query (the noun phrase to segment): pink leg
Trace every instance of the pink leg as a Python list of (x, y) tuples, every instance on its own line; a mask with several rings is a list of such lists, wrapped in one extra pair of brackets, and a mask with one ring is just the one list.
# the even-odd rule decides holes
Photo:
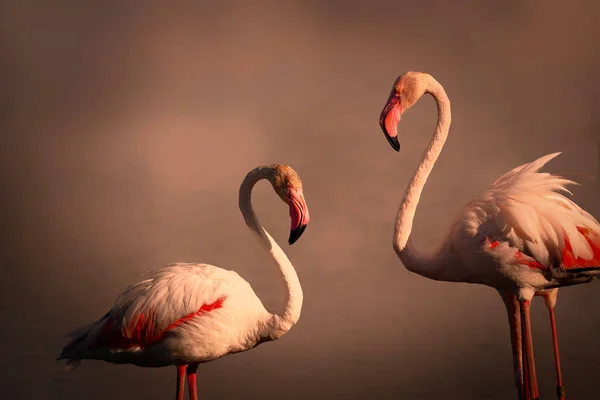
[(565, 400), (566, 395), (566, 391), (562, 381), (562, 376), (560, 364), (559, 349), (558, 345), (557, 332), (556, 326), (554, 308), (549, 306), (549, 311), (553, 343), (556, 370), (557, 378), (557, 396), (559, 400)]
[[(522, 336), (521, 345), (521, 353), (522, 357), (521, 360), (523, 364), (522, 393), (524, 400), (532, 400), (531, 387), (531, 382), (529, 378), (529, 364), (526, 356), (527, 352), (526, 341), (523, 339), (527, 337), (526, 332), (525, 325), (522, 321), (521, 326), (521, 338)], [(521, 308), (521, 318), (523, 312)]]
[(520, 317), (520, 305), (516, 298), (511, 292), (498, 290), (506, 307), (510, 328), (512, 350), (515, 381), (515, 386), (517, 387), (518, 397), (519, 400), (525, 400), (523, 368), (521, 324)]
[(526, 370), (527, 376), (525, 382), (527, 382), (530, 390), (532, 400), (539, 400), (539, 394), (535, 366), (532, 339), (530, 317), (530, 300), (521, 301), (521, 308), (522, 322), (525, 334), (523, 338), (526, 350), (525, 354)]
[(197, 394), (196, 379), (196, 371), (198, 367), (198, 364), (190, 364), (187, 368), (188, 387), (190, 400), (198, 400)]
[[(521, 340), (521, 361), (523, 366), (522, 387), (522, 394), (524, 400), (532, 400), (531, 389), (531, 382), (529, 378), (529, 374), (528, 361), (526, 356), (527, 354), (526, 340), (525, 339), (527, 336), (526, 330), (526, 326), (523, 320), (523, 309), (519, 303), (520, 314)], [(516, 295), (515, 298), (516, 301)]]
[(183, 365), (181, 366), (177, 366), (177, 379), (176, 396), (176, 400), (184, 400), (184, 383), (186, 367), (187, 366)]

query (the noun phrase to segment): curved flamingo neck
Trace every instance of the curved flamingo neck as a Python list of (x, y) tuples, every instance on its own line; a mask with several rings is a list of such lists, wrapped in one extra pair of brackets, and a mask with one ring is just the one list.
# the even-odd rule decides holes
[(285, 307), (282, 313), (272, 315), (270, 321), (268, 321), (266, 334), (272, 339), (276, 339), (289, 330), (299, 319), (303, 301), (303, 292), (297, 275), (293, 266), (283, 250), (261, 224), (256, 215), (252, 206), (251, 199), (251, 193), (253, 188), (257, 182), (263, 179), (267, 179), (271, 180), (273, 172), (270, 167), (263, 166), (255, 169), (249, 172), (241, 184), (239, 192), (239, 207), (248, 227), (257, 234), (264, 248), (271, 256), (279, 268), (287, 289), (287, 298)]
[(416, 171), (409, 183), (398, 211), (394, 235), (394, 249), (407, 269), (411, 271), (432, 279), (441, 280), (439, 258), (420, 254), (412, 245), (410, 239), (415, 214), (422, 191), (434, 165), (440, 154), (447, 138), (451, 121), (450, 101), (443, 87), (432, 77), (428, 77), (425, 93), (430, 93), (436, 101), (438, 110), (438, 119), (435, 131)]

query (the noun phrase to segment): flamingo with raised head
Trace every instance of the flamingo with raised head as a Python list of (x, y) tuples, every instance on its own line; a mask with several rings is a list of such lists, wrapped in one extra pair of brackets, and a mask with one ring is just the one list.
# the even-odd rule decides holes
[(239, 206), (248, 227), (256, 234), (279, 268), (288, 292), (284, 312), (277, 314), (269, 313), (248, 283), (235, 272), (205, 264), (179, 263), (168, 265), (150, 272), (139, 282), (129, 287), (118, 298), (110, 311), (90, 325), (79, 329), (72, 334), (73, 338), (63, 350), (58, 359), (67, 359), (67, 370), (77, 368), (83, 359), (95, 359), (117, 364), (132, 364), (143, 367), (160, 367), (173, 365), (177, 367), (176, 400), (183, 400), (185, 374), (188, 382), (189, 398), (197, 400), (196, 371), (199, 365), (226, 355), (251, 349), (264, 342), (278, 339), (299, 321), (303, 299), (303, 292), (294, 268), (282, 249), (262, 226), (253, 210), (251, 199), (252, 188), (260, 180), (267, 179), (281, 199), (288, 204), (291, 219), (290, 246), (299, 239), (309, 222), (309, 212), (304, 197), (301, 179), (295, 171), (287, 165), (274, 164), (256, 168), (247, 174), (239, 189)]
[(575, 182), (537, 171), (560, 153), (553, 153), (513, 169), (499, 178), (490, 188), (462, 209), (448, 236), (434, 254), (418, 253), (410, 239), (414, 216), (423, 188), (447, 138), (451, 121), (450, 101), (443, 87), (429, 73), (407, 72), (397, 78), (380, 116), (380, 125), (389, 143), (397, 151), (401, 150), (396, 129), (402, 114), (412, 106), (426, 93), (432, 94), (437, 104), (438, 119), (434, 134), (415, 173), (409, 183), (398, 211), (393, 241), (394, 250), (408, 270), (434, 280), (483, 284), (497, 289), (505, 301), (510, 321), (516, 382), (520, 398), (537, 399), (539, 395), (535, 370), (530, 321), (530, 302), (535, 294), (544, 296), (551, 315), (557, 368), (560, 372), (553, 310), (558, 287), (584, 283), (600, 277), (600, 225), (596, 219), (564, 195), (569, 192), (565, 187)]

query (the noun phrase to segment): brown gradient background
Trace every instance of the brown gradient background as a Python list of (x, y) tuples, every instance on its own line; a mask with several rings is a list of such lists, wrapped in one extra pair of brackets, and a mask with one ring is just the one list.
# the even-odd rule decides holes
[[(283, 294), (276, 271), (245, 226), (237, 207), (237, 189), (246, 172), (259, 164), (288, 163), (302, 176), (313, 222), (295, 246), (286, 246), (289, 223), (287, 210), (265, 182), (256, 187), (254, 199), (260, 219), (285, 248), (298, 271), (306, 295), (300, 323), (281, 340), (201, 366), (198, 380), (202, 399), (510, 399), (515, 397), (507, 322), (503, 304), (492, 288), (431, 281), (406, 271), (391, 248), (393, 218), (406, 185), (434, 128), (436, 114), (433, 99), (426, 98), (405, 115), (400, 129), (401, 153), (392, 151), (378, 127), (378, 116), (396, 76), (407, 70), (429, 71), (444, 85), (452, 101), (454, 114), (450, 138), (423, 194), (413, 233), (420, 248), (430, 249), (443, 238), (458, 209), (511, 168), (553, 151), (564, 151), (546, 170), (575, 178), (584, 185), (574, 189), (576, 202), (600, 217), (600, 186), (589, 175), (598, 173), (600, 120), (598, 116), (599, 10), (598, 1), (325, 1), (153, 3), (13, 0), (1, 2), (0, 177), (2, 192), (0, 211), (0, 344), (0, 399), (165, 399), (174, 395), (175, 369), (145, 369), (90, 361), (69, 375), (55, 359), (66, 340), (62, 335), (102, 315), (121, 291), (147, 270), (174, 261), (202, 261), (240, 272), (271, 310), (281, 306)], [(592, 399), (600, 389), (600, 284), (561, 289), (557, 312), (565, 378), (570, 399)], [(555, 379), (548, 319), (541, 299), (534, 301), (533, 330), (542, 399), (553, 399)]]

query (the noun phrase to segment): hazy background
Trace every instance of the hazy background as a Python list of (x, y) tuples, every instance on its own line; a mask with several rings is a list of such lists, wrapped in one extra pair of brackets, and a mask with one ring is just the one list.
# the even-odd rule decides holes
[[(600, 217), (600, 185), (587, 175), (597, 174), (600, 133), (598, 67), (600, 60), (600, 4), (596, 1), (362, 1), (182, 2), (52, 1), (1, 1), (0, 6), (0, 130), (1, 134), (0, 277), (0, 398), (5, 399), (166, 399), (175, 393), (175, 368), (147, 369), (90, 361), (70, 375), (54, 360), (67, 340), (63, 335), (105, 313), (117, 295), (146, 270), (174, 261), (200, 261), (235, 270), (251, 283), (268, 307), (280, 307), (283, 295), (276, 271), (245, 226), (237, 206), (238, 187), (246, 172), (260, 164), (288, 163), (301, 174), (312, 219), (305, 234), (294, 247), (286, 246), (289, 224), (287, 209), (264, 182), (257, 186), (253, 197), (260, 219), (284, 246), (299, 273), (306, 297), (300, 322), (281, 340), (201, 366), (198, 385), (201, 399), (515, 399), (506, 310), (494, 290), (481, 286), (434, 282), (407, 272), (392, 250), (391, 237), (396, 209), (436, 122), (435, 106), (430, 96), (404, 116), (400, 129), (401, 153), (394, 153), (379, 130), (378, 118), (395, 77), (406, 70), (429, 71), (444, 85), (453, 103), (452, 133), (423, 194), (413, 231), (417, 245), (428, 250), (442, 239), (459, 208), (511, 168), (553, 151), (564, 151), (546, 169), (578, 180), (584, 185), (574, 189), (576, 202)], [(557, 311), (564, 375), (570, 399), (591, 399), (600, 389), (600, 283), (561, 289)], [(533, 331), (542, 399), (553, 399), (555, 380), (548, 318), (540, 298), (533, 309)]]

